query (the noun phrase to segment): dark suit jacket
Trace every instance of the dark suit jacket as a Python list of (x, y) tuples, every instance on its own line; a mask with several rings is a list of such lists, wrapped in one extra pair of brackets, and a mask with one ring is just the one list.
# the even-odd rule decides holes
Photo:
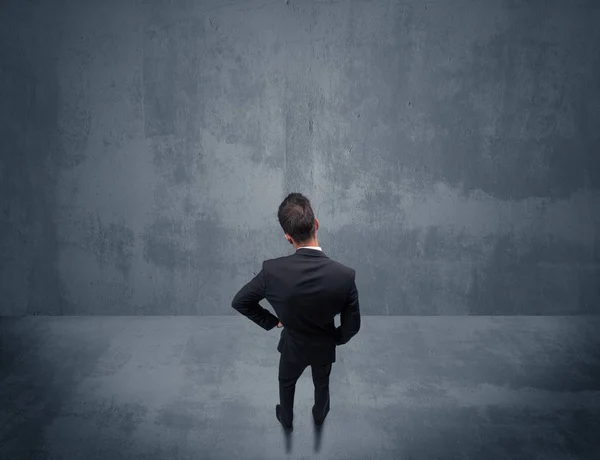
[[(232, 302), (232, 307), (266, 330), (270, 330), (277, 326), (278, 322), (282, 322), (281, 336), (277, 349), (286, 359), (307, 364), (328, 364), (336, 361), (336, 345), (346, 344), (359, 330), (361, 324), (358, 293), (355, 281), (355, 271), (327, 257), (321, 250), (301, 248), (289, 256), (264, 261), (260, 272), (236, 294)], [(276, 317), (258, 303), (265, 298), (277, 313)], [(335, 328), (334, 318), (337, 314), (341, 314), (341, 326)]]

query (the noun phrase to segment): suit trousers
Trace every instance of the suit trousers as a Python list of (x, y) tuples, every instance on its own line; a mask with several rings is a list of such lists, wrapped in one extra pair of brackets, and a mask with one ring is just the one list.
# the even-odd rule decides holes
[[(281, 354), (279, 365), (279, 390), (282, 422), (286, 425), (291, 425), (293, 420), (293, 410), (296, 382), (309, 364), (303, 364), (287, 359)], [(312, 378), (314, 386), (314, 412), (321, 418), (329, 400), (329, 379), (332, 367), (332, 362), (324, 365), (311, 365)]]

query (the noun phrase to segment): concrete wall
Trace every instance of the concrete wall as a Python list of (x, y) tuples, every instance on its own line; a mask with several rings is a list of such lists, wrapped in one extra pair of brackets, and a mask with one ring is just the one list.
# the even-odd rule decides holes
[(261, 260), (290, 253), (276, 219), (276, 206), (290, 190), (310, 196), (322, 225), (320, 241), (329, 256), (356, 268), (363, 314), (536, 315), (600, 313), (600, 2), (466, 0), (449, 2), (347, 1), (79, 1), (26, 2), (8, 0), (0, 5), (0, 256), (0, 314), (88, 314), (105, 315), (236, 314), (229, 306), (235, 291), (259, 269)]

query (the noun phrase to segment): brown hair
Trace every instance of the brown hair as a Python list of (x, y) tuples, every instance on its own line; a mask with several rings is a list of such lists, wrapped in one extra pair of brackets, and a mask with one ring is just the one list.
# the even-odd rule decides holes
[(298, 244), (309, 240), (315, 234), (315, 216), (310, 202), (308, 198), (299, 193), (290, 193), (283, 201), (280, 205), (278, 211), (278, 219), (283, 231), (291, 237)]

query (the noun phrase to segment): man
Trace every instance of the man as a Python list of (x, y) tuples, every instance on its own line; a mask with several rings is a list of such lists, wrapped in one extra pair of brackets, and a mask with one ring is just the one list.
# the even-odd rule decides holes
[[(355, 271), (327, 257), (319, 246), (316, 233), (319, 227), (308, 198), (298, 193), (290, 193), (278, 208), (278, 219), (287, 240), (296, 250), (293, 255), (264, 261), (260, 272), (236, 294), (232, 302), (232, 307), (266, 330), (272, 330), (275, 326), (283, 327), (277, 349), (280, 353), (279, 372), (279, 388), (280, 404), (276, 406), (276, 417), (286, 430), (293, 431), (293, 407), (296, 382), (307, 366), (311, 365), (314, 393), (313, 419), (318, 427), (322, 424), (330, 409), (329, 380), (332, 364), (336, 359), (336, 346), (347, 343), (360, 329), (359, 299), (355, 279)], [(277, 315), (276, 317), (258, 303), (264, 298), (271, 304)], [(334, 317), (341, 314), (341, 326), (335, 328)]]

